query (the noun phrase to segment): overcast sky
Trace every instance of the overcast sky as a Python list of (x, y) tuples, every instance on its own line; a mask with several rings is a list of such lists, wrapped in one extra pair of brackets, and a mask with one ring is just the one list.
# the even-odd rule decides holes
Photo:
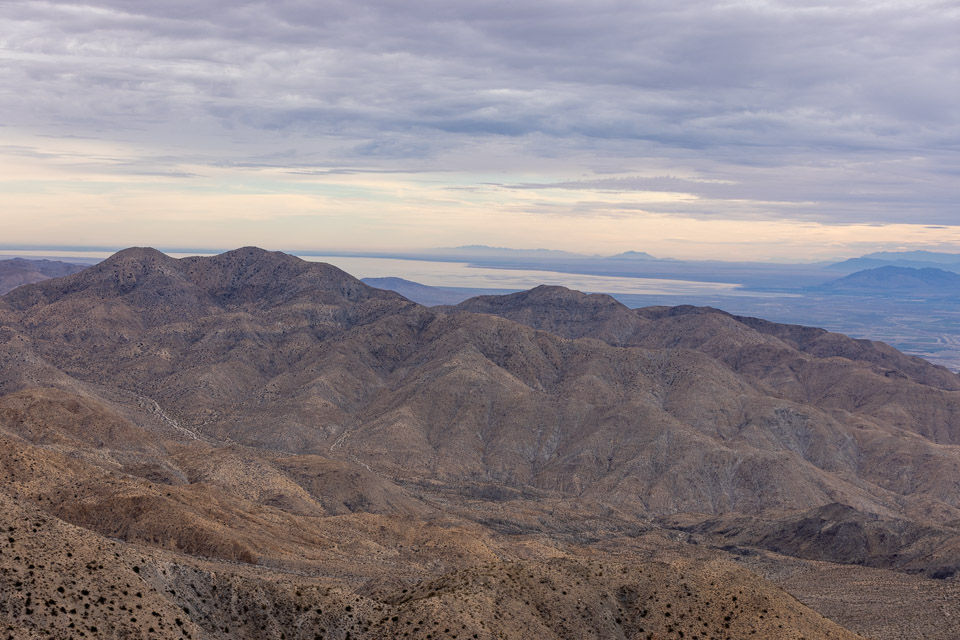
[(602, 253), (636, 250), (682, 258), (814, 259), (901, 248), (960, 249), (960, 3), (927, 1), (763, 2), (503, 0), (359, 1), (94, 0), (86, 2), (0, 0), (0, 244), (229, 247), (251, 244), (278, 249), (407, 249), (475, 244)]

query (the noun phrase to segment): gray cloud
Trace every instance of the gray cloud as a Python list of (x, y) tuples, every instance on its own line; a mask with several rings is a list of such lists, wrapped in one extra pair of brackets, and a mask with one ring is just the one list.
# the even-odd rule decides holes
[[(295, 149), (292, 157), (273, 163), (299, 171), (357, 170), (414, 171), (439, 164), (450, 170), (537, 166), (538, 160), (565, 158), (589, 176), (581, 181), (515, 185), (511, 188), (626, 192), (678, 190), (699, 196), (701, 201), (648, 209), (699, 216), (812, 218), (823, 221), (955, 223), (960, 169), (960, 11), (954, 2), (624, 2), (610, 0), (586, 4), (559, 0), (476, 2), (311, 2), (288, 0), (270, 2), (93, 0), (82, 2), (0, 2), (0, 123), (44, 135), (106, 137), (133, 142), (143, 150), (143, 172), (176, 173), (176, 159), (213, 166), (254, 166), (275, 149)], [(638, 176), (631, 166), (658, 164), (666, 175), (675, 169), (708, 181)], [(483, 144), (514, 143), (514, 158), (482, 157)], [(610, 164), (620, 166), (624, 176), (602, 177)]]

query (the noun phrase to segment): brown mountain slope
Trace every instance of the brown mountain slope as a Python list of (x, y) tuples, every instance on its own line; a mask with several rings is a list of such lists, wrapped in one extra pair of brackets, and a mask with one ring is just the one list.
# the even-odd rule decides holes
[[(18, 330), (41, 357), (80, 381), (132, 393), (188, 434), (299, 453), (341, 452), (391, 474), (453, 482), (476, 478), (629, 502), (640, 511), (754, 512), (771, 507), (805, 508), (840, 500), (876, 513), (889, 513), (936, 495), (949, 519), (960, 502), (925, 482), (899, 483), (904, 471), (881, 464), (901, 442), (910, 442), (910, 476), (918, 479), (956, 468), (956, 452), (934, 444), (956, 442), (960, 396), (933, 366), (934, 386), (905, 373), (889, 375), (872, 362), (840, 356), (816, 357), (729, 315), (714, 311), (632, 312), (606, 298), (544, 288), (488, 302), (540, 320), (559, 332), (615, 331), (626, 320), (633, 349), (587, 340), (572, 341), (480, 313), (439, 314), (369, 288), (336, 269), (250, 248), (212, 258), (172, 259), (152, 250), (128, 250), (76, 276), (23, 288), (7, 296)], [(937, 462), (913, 470), (921, 456)]]
[[(210, 257), (191, 257), (177, 260), (151, 248), (133, 248), (124, 250), (71, 278), (60, 278), (5, 296), (9, 305), (22, 310), (41, 304), (86, 301), (92, 296), (101, 300), (120, 299), (143, 315), (148, 314), (158, 323), (185, 320), (211, 310), (215, 306), (225, 309), (253, 308), (263, 310), (283, 304), (302, 302), (343, 307), (345, 302), (360, 303), (369, 300), (405, 300), (397, 294), (368, 287), (348, 274), (327, 264), (307, 262), (286, 254), (247, 247)], [(354, 307), (345, 307), (344, 311), (355, 311)]]
[(638, 342), (638, 332), (650, 322), (647, 318), (631, 310), (608, 295), (600, 294), (585, 294), (562, 287), (542, 285), (530, 290), (507, 295), (474, 297), (454, 306), (444, 308), (450, 311), (463, 311), (495, 315), (567, 338), (594, 337), (615, 346), (635, 346)]
[(788, 595), (743, 570), (722, 562), (661, 561), (625, 563), (605, 557), (475, 561), (443, 575), (403, 581), (373, 580), (358, 588), (338, 579), (299, 576), (194, 560), (183, 556), (115, 542), (67, 524), (0, 492), (0, 521), (6, 536), (0, 547), (0, 624), (14, 638), (186, 638), (207, 639), (283, 637), (292, 639), (345, 638), (599, 638), (670, 637), (682, 630), (694, 638), (701, 634), (732, 638), (762, 637), (851, 639), (857, 637), (804, 607)]
[[(540, 286), (532, 290), (509, 295), (476, 297), (445, 309), (497, 315), (569, 338), (593, 337), (617, 346), (678, 347), (702, 349), (739, 369), (749, 364), (749, 355), (760, 356), (769, 348), (774, 355), (784, 347), (817, 358), (841, 357), (851, 361), (875, 364), (885, 375), (899, 375), (938, 388), (952, 390), (960, 389), (960, 377), (945, 369), (913, 356), (908, 356), (883, 343), (854, 339), (817, 328), (779, 324), (755, 318), (735, 316), (716, 309), (687, 306), (659, 307), (631, 310), (609, 296), (597, 294), (584, 294), (559, 287)], [(763, 336), (772, 336), (776, 341), (765, 340)]]
[[(724, 562), (662, 555), (658, 561), (629, 560), (528, 538), (493, 538), (479, 528), (456, 524), (448, 517), (434, 526), (426, 509), (412, 517), (396, 504), (385, 504), (387, 515), (326, 516), (308, 509), (309, 494), (296, 503), (275, 498), (294, 493), (264, 461), (238, 451), (209, 450), (195, 443), (171, 458), (196, 475), (181, 482), (147, 481), (98, 459), (79, 461), (50, 448), (7, 438), (0, 447), (0, 472), (6, 481), (0, 495), (0, 523), (8, 539), (0, 548), (0, 619), (15, 637), (57, 637), (259, 638), (263, 637), (316, 638), (470, 637), (617, 638), (704, 631), (732, 638), (748, 638), (759, 632), (786, 638), (855, 638), (771, 585)], [(341, 465), (304, 456), (276, 461), (313, 484), (311, 494), (328, 497)], [(287, 569), (280, 573), (188, 557), (162, 548)], [(372, 486), (356, 468), (345, 485), (355, 491)], [(9, 411), (2, 417), (5, 423), (22, 421)], [(127, 541), (107, 540), (92, 531)], [(32, 406), (21, 398), (18, 409)]]
[[(553, 288), (465, 302), (463, 308), (429, 309), (371, 288), (334, 268), (248, 247), (211, 258), (173, 259), (149, 249), (130, 249), (74, 276), (21, 287), (3, 298), (0, 307), (0, 434), (9, 495), (58, 518), (106, 536), (174, 552), (335, 577), (339, 580), (397, 579), (411, 583), (505, 559), (535, 559), (537, 580), (545, 557), (562, 556), (581, 566), (585, 544), (595, 545), (659, 530), (655, 517), (680, 516), (702, 544), (764, 546), (762, 531), (797, 540), (770, 548), (807, 557), (805, 516), (810, 510), (841, 502), (870, 523), (868, 539), (887, 536), (891, 552), (870, 556), (872, 564), (933, 574), (960, 563), (952, 522), (960, 520), (960, 383), (955, 375), (876, 344), (694, 308), (629, 310), (608, 298)], [(449, 602), (396, 600), (391, 606), (440, 611), (452, 625), (455, 602), (476, 599), (477, 620), (495, 626), (489, 598), (510, 601), (513, 634), (605, 634), (607, 604), (592, 606), (582, 628), (569, 622), (585, 612), (516, 602), (519, 591), (472, 589), (451, 577)], [(944, 550), (927, 554), (913, 537), (895, 535), (905, 522)], [(857, 534), (843, 510), (817, 515)], [(721, 531), (711, 524), (731, 517), (738, 531)], [(755, 618), (736, 634), (767, 630)], [(836, 554), (829, 559), (865, 563), (861, 556)], [(712, 630), (713, 611), (698, 613)], [(557, 568), (566, 584), (576, 573)], [(894, 552), (910, 555), (908, 563), (893, 560)]]

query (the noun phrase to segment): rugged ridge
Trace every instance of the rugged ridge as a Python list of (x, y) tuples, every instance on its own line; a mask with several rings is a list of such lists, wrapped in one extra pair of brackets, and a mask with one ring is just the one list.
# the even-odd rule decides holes
[[(19, 287), (0, 301), (0, 471), (5, 471), (7, 496), (20, 507), (163, 556), (241, 563), (289, 576), (304, 574), (363, 601), (355, 607), (409, 607), (419, 634), (427, 611), (452, 625), (460, 602), (484, 623), (475, 633), (612, 637), (606, 612), (570, 623), (584, 612), (545, 600), (511, 609), (510, 622), (496, 623), (484, 607), (488, 597), (513, 601), (523, 592), (549, 582), (571, 593), (583, 564), (626, 548), (637, 555), (615, 560), (636, 585), (636, 558), (698, 559), (682, 572), (703, 576), (709, 562), (724, 562), (729, 544), (833, 561), (948, 577), (960, 563), (960, 378), (948, 371), (881, 345), (813, 329), (740, 318), (711, 308), (678, 307), (631, 310), (610, 298), (548, 286), (430, 310), (331, 267), (249, 247), (210, 258), (174, 259), (150, 249), (127, 249), (99, 265), (65, 278)], [(803, 542), (815, 526), (852, 532), (862, 540), (885, 540), (880, 552), (856, 555), (841, 533), (829, 556), (815, 558)], [(795, 610), (783, 637), (842, 637), (842, 632)], [(749, 624), (728, 632), (709, 610), (692, 608), (717, 633), (763, 632), (757, 607)], [(230, 568), (247, 590), (273, 579)], [(644, 633), (688, 629), (664, 616)], [(579, 598), (614, 596), (599, 581)], [(220, 633), (204, 618), (190, 618), (211, 638)], [(779, 598), (767, 583), (756, 582), (759, 598)], [(670, 582), (673, 569), (656, 575), (660, 585)], [(375, 625), (352, 625), (373, 638)], [(709, 579), (690, 592), (708, 593)]]

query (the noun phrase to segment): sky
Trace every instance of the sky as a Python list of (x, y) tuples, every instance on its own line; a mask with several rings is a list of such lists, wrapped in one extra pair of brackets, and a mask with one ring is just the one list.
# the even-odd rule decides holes
[(88, 2), (0, 0), (0, 245), (230, 247), (253, 244), (276, 250), (405, 251), (470, 244), (611, 254), (634, 249), (663, 257), (803, 261), (902, 249), (960, 250), (960, 2), (948, 1), (649, 1), (485, 0), (351, 1), (95, 0)]

